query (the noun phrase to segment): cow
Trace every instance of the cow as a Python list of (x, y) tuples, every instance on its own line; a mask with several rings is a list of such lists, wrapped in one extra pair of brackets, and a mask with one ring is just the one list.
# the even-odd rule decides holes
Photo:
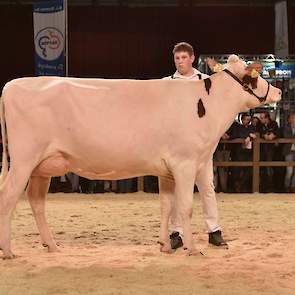
[[(210, 176), (212, 172), (212, 156), (220, 138), (232, 123), (238, 113), (257, 107), (265, 103), (274, 103), (280, 100), (282, 92), (257, 75), (257, 69), (252, 65), (247, 66), (237, 55), (230, 55), (224, 69), (202, 81), (164, 80), (119, 80), (54, 77), (33, 77), (16, 79), (7, 83), (3, 89), (1, 101), (1, 124), (3, 143), (3, 165), (0, 181), (0, 247), (3, 252), (3, 258), (14, 258), (11, 248), (11, 217), (18, 198), (25, 189), (39, 230), (42, 242), (50, 252), (59, 250), (47, 223), (45, 215), (45, 201), (51, 177), (63, 175), (70, 171), (90, 179), (108, 179), (112, 180), (149, 175), (159, 176), (161, 216), (160, 237), (160, 251), (171, 253), (168, 229), (168, 223), (171, 211), (171, 202), (175, 201), (182, 222), (184, 234), (184, 247), (189, 255), (198, 253), (193, 243), (191, 225), (193, 190), (197, 174), (200, 188), (211, 185)], [(10, 158), (10, 166), (8, 170), (8, 154)]]

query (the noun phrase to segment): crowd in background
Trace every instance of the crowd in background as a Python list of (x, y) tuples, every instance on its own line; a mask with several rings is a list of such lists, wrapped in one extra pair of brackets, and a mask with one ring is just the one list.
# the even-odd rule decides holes
[[(279, 128), (277, 122), (273, 120), (267, 111), (251, 117), (248, 113), (241, 114), (239, 121), (234, 121), (233, 123), (221, 139), (214, 154), (214, 161), (253, 161), (253, 140), (259, 137), (267, 141), (271, 141), (278, 138), (295, 138), (295, 113), (291, 113), (288, 117), (287, 123)], [(76, 175), (72, 173), (69, 173), (61, 177), (52, 177), (49, 192), (64, 192), (69, 193), (74, 192), (90, 194), (95, 193), (115, 192), (116, 193), (129, 193), (137, 191), (138, 179), (136, 178), (115, 181), (103, 180), (90, 180)], [(214, 167), (214, 181), (216, 192), (238, 193), (252, 192), (252, 167), (218, 167)], [(295, 192), (295, 169), (291, 166), (286, 167), (260, 167), (260, 192)], [(295, 144), (289, 143), (280, 144), (274, 143), (262, 143), (260, 146), (260, 161), (295, 161)], [(144, 192), (158, 193), (158, 181), (156, 176), (144, 176)], [(242, 139), (242, 143), (229, 143), (234, 139)], [(2, 154), (2, 142), (0, 151)]]
[[(253, 141), (258, 137), (267, 141), (271, 141), (280, 138), (295, 138), (295, 114), (290, 114), (285, 125), (279, 128), (277, 122), (272, 120), (268, 112), (263, 112), (256, 116), (251, 116), (248, 114), (242, 114), (240, 123), (235, 121), (222, 138), (229, 140), (238, 138), (243, 139), (243, 143), (237, 144), (219, 143), (214, 156), (215, 161), (253, 161)], [(215, 186), (217, 191), (228, 192), (252, 192), (252, 167), (219, 167), (215, 169)], [(295, 192), (295, 184), (294, 169), (291, 167), (260, 167), (260, 192)], [(295, 157), (295, 144), (262, 143), (260, 146), (260, 161), (293, 161)]]

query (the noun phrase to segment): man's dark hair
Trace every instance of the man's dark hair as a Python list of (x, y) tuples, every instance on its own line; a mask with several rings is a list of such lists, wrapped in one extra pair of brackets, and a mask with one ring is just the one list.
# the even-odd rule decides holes
[(262, 114), (266, 117), (264, 118), (268, 118), (270, 121), (271, 119), (269, 112), (262, 112)]
[(249, 113), (243, 113), (241, 116), (241, 121), (246, 117), (251, 117)]
[(174, 55), (177, 52), (187, 52), (189, 55), (190, 56), (194, 55), (194, 50), (193, 48), (189, 43), (185, 42), (179, 42), (181, 43), (177, 43), (174, 47), (173, 52)]

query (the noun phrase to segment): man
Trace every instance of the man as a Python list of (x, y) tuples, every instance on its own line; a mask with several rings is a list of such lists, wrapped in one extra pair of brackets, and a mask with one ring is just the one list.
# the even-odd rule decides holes
[[(218, 223), (218, 216), (217, 205), (213, 182), (213, 164), (212, 167), (212, 173), (209, 175), (197, 175), (196, 181), (197, 185), (199, 181), (202, 182), (202, 177), (209, 177), (211, 183), (210, 187), (200, 193), (203, 210), (204, 219), (209, 236), (209, 243), (216, 246), (227, 246), (227, 244), (222, 237), (221, 229)], [(162, 79), (181, 79), (200, 80), (209, 77), (208, 75), (202, 73), (193, 67), (193, 65), (195, 58), (193, 47), (189, 44), (185, 42), (177, 43), (173, 50), (174, 60), (176, 71), (173, 75)], [(172, 233), (170, 236), (171, 246), (173, 250), (183, 246), (182, 236), (183, 232), (181, 225), (180, 217), (177, 214), (177, 208), (173, 207), (171, 221)]]
[[(278, 124), (272, 120), (268, 112), (264, 112), (260, 114), (260, 119), (261, 123), (260, 128), (260, 137), (268, 141), (276, 139), (279, 135), (279, 131)], [(274, 190), (273, 183), (273, 179), (274, 171), (272, 167), (265, 167), (262, 171), (262, 191), (267, 192), (273, 192)], [(267, 144), (261, 144), (261, 161), (273, 161), (275, 152), (275, 146), (272, 142)]]
[[(235, 161), (252, 161), (253, 157), (253, 153), (252, 140), (256, 138), (255, 131), (254, 127), (251, 124), (251, 116), (247, 113), (242, 113), (241, 120), (242, 124), (239, 124), (235, 129), (232, 135), (231, 139), (237, 138), (244, 139), (244, 143), (237, 145), (236, 150), (236, 156)], [(234, 167), (233, 174), (233, 178), (235, 181), (234, 186), (235, 192), (251, 192), (251, 176), (252, 172), (250, 167)]]
[[(293, 166), (290, 166), (286, 167), (286, 172), (284, 184), (285, 190), (287, 192), (295, 192), (295, 183), (294, 168)], [(288, 117), (288, 122), (285, 127), (284, 125), (283, 133), (283, 137), (286, 138), (295, 138), (295, 113), (291, 113)], [(282, 151), (286, 161), (295, 161), (295, 144), (289, 143), (283, 145), (283, 149)]]

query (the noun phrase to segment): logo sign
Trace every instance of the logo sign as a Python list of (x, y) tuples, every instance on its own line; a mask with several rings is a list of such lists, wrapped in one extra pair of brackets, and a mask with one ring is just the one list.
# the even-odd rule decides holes
[(34, 34), (35, 56), (35, 72), (37, 76), (51, 75), (58, 76), (65, 76), (65, 19), (64, 0), (51, 0), (49, 1), (39, 1), (34, 2)]
[(290, 78), (294, 79), (295, 77), (295, 62), (289, 61), (280, 64), (276, 66), (274, 62), (272, 63), (263, 63), (264, 67), (262, 75), (262, 77), (268, 79), (268, 78), (277, 79), (290, 79)]
[(59, 56), (63, 53), (64, 45), (64, 39), (62, 33), (57, 29), (52, 27), (52, 28), (48, 27), (50, 28), (45, 28), (38, 32), (38, 33), (35, 39), (35, 44), (36, 52), (40, 58), (41, 58), (47, 61), (51, 61), (59, 58)]

